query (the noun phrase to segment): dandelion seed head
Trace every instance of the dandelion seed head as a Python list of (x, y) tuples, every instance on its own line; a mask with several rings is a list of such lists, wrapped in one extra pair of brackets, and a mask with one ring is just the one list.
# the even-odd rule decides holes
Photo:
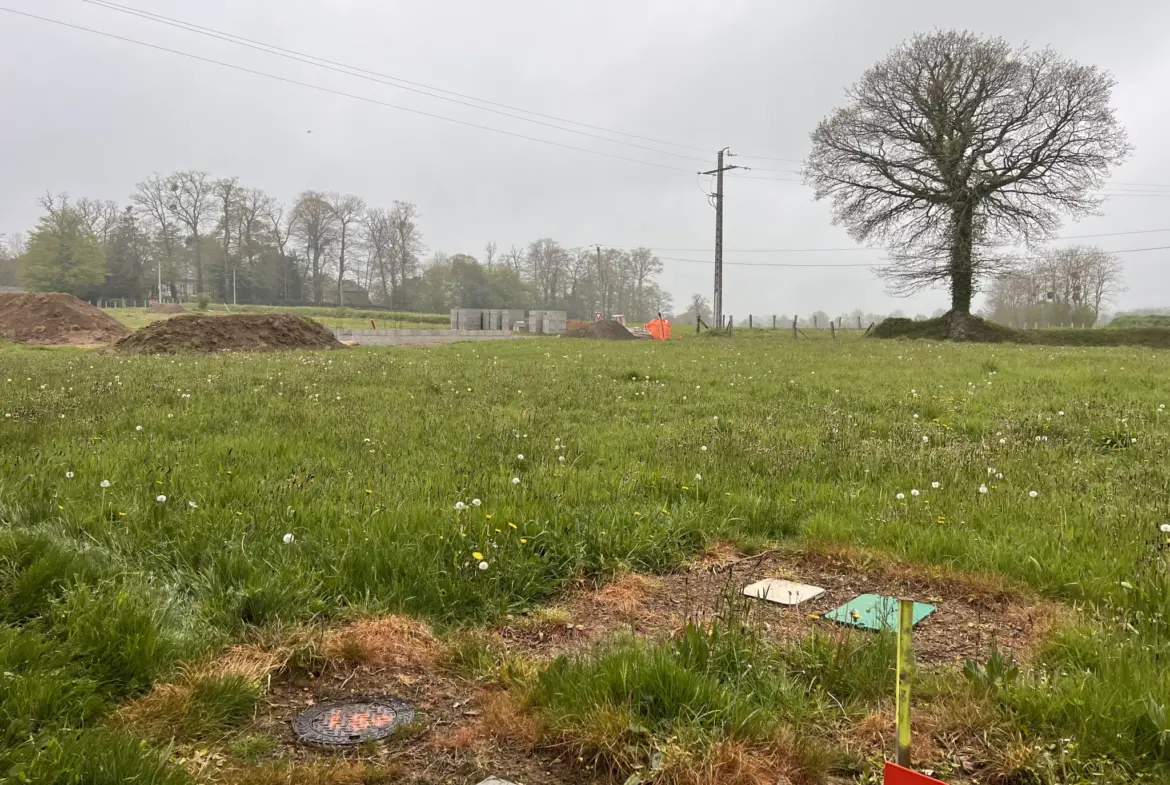
[(900, 501), (905, 499), (905, 494), (901, 492), (898, 492), (895, 497), (896, 499)]
[(485, 571), (489, 569), (489, 564), (485, 561), (480, 561), (478, 564), (478, 569), (481, 571)]
[(515, 485), (519, 485), (521, 481), (519, 477), (513, 477), (511, 482), (515, 487)]
[(283, 535), (282, 540), (283, 544), (291, 544), (295, 542), (295, 537), (293, 533), (289, 532)]
[(144, 426), (138, 425), (134, 428), (137, 432), (141, 432), (144, 430), (143, 427)]
[(454, 509), (457, 511), (462, 511), (467, 506), (461, 501), (455, 502)]
[(916, 497), (920, 495), (920, 491), (917, 489), (912, 489), (911, 492), (910, 492), (912, 496)]
[(64, 476), (68, 479), (72, 479), (74, 476), (74, 472), (72, 471), (66, 471)]
[(472, 500), (471, 505), (475, 507), (479, 507), (482, 503), (480, 499), (476, 498)]
[(1036, 490), (1032, 490), (1030, 491), (1029, 492), (1029, 497), (1034, 499), (1038, 497), (1038, 493)]
[(987, 494), (989, 490), (987, 486), (985, 484), (981, 484), (979, 487), (978, 492), (981, 494)]
[(100, 487), (104, 489), (105, 489), (109, 488), (111, 484), (110, 481), (106, 480), (102, 480), (100, 483)]
[(1170, 534), (1170, 523), (1162, 523), (1159, 528), (1162, 533)]

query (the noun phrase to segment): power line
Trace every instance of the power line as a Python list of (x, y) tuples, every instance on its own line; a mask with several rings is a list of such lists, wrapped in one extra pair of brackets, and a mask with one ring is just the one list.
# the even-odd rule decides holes
[[(749, 253), (808, 253), (831, 252), (872, 252), (876, 250), (887, 250), (853, 246), (851, 247), (821, 248), (759, 248), (737, 249), (724, 248), (726, 252)], [(1054, 236), (1053, 240), (1067, 240), (1170, 232), (1170, 227), (1160, 229), (1152, 229), (1077, 235)], [(650, 250), (670, 252), (689, 252), (708, 253), (713, 252), (708, 248), (688, 248), (641, 246), (622, 246), (612, 245), (606, 247), (628, 250), (637, 247), (644, 247)]]
[(305, 64), (479, 110), (616, 144), (624, 145), (664, 155), (706, 163), (706, 159), (659, 149), (562, 126), (492, 108), (494, 106), (561, 122), (685, 149), (701, 149), (605, 128), (498, 103), (384, 74), (298, 51), (281, 47), (162, 15), (103, 0), (81, 0), (88, 4), (108, 10), (133, 16)]
[[(859, 263), (800, 263), (778, 262), (735, 262), (723, 261), (721, 264), (754, 267), (799, 268), (874, 268), (886, 266), (895, 260), (885, 259), (877, 262)], [(1109, 250), (1104, 253), (1119, 254), (1153, 251), (1170, 250), (1170, 246)], [(662, 261), (704, 264), (712, 264), (712, 260), (674, 258), (670, 257), (657, 257)], [(1051, 254), (1040, 254), (1038, 255), (1007, 257), (1005, 258), (1020, 261), (1050, 258)]]
[(252, 69), (107, 32), (0, 6), (1, 11), (129, 43), (250, 74), (330, 94), (478, 129), (558, 147), (653, 167), (689, 173), (694, 170), (641, 160), (576, 146), (506, 130), (478, 124), (382, 101)]

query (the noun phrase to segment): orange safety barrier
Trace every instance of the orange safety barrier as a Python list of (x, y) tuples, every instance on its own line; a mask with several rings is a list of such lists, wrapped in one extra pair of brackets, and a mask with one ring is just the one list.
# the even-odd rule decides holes
[(654, 319), (646, 324), (646, 328), (654, 340), (668, 340), (671, 336), (671, 324), (669, 320), (661, 319)]

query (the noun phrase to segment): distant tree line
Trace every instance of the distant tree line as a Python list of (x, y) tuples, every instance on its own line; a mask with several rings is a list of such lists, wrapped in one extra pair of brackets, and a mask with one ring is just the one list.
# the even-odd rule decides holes
[(187, 300), (272, 304), (373, 305), (407, 311), (442, 312), (455, 307), (560, 309), (577, 318), (590, 318), (596, 310), (640, 320), (670, 309), (670, 298), (656, 282), (663, 263), (647, 249), (567, 249), (548, 237), (499, 253), (494, 242), (488, 243), (481, 259), (465, 254), (427, 253), (414, 203), (395, 200), (390, 207), (371, 206), (358, 196), (305, 190), (289, 205), (234, 178), (215, 178), (201, 171), (180, 171), (165, 175), (155, 174), (138, 184), (126, 203), (48, 194), (39, 201), (45, 213), (31, 232), (0, 237), (0, 286), (20, 285), (36, 291), (66, 291), (86, 299)]
[(1015, 327), (1039, 324), (1060, 324), (1095, 325), (1100, 318), (1103, 308), (1124, 290), (1122, 266), (1119, 258), (1091, 245), (1056, 249), (1024, 262), (994, 278), (988, 291), (984, 315), (997, 322)]

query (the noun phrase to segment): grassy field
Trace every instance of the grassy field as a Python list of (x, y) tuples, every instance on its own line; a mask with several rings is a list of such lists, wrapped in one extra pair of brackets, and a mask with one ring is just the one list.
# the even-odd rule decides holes
[[(888, 574), (923, 601), (945, 592), (935, 626), (987, 595), (1010, 597), (1044, 612), (1027, 620), (1035, 645), (1014, 654), (924, 662), (914, 681), (919, 760), (955, 782), (1076, 783), (1165, 782), (1170, 771), (1170, 597), (1168, 513), (1170, 372), (1165, 355), (1149, 349), (963, 345), (850, 338), (793, 342), (778, 333), (741, 331), (733, 339), (614, 343), (552, 339), (443, 347), (204, 357), (127, 357), (79, 350), (0, 347), (0, 735), (0, 782), (410, 782), (396, 757), (369, 750), (345, 759), (295, 757), (273, 715), (289, 693), (315, 696), (327, 673), (350, 674), (330, 659), (353, 660), (357, 683), (404, 690), (444, 673), (482, 708), (451, 718), (464, 742), (442, 747), (438, 725), (426, 725), (408, 740), (456, 767), (419, 782), (479, 782), (485, 750), (532, 749), (548, 763), (541, 782), (743, 783), (820, 782), (829, 774), (866, 783), (891, 738), (892, 650), (887, 635), (844, 634), (800, 611), (783, 623), (808, 627), (788, 638), (726, 599), (652, 635), (619, 622), (585, 646), (539, 652), (593, 603), (571, 604), (598, 585), (638, 585), (637, 573), (696, 584), (695, 559), (722, 552), (832, 559), (839, 573)], [(408, 678), (401, 658), (377, 660), (320, 641), (389, 614), (423, 620), (427, 670)], [(500, 644), (504, 628), (531, 632), (534, 650)]]
[[(216, 315), (231, 313), (256, 313), (281, 312), (294, 313), (311, 318), (330, 328), (368, 329), (372, 319), (378, 329), (423, 329), (427, 328), (444, 329), (449, 328), (449, 316), (440, 314), (426, 314), (330, 307), (290, 307), (212, 304), (205, 313)], [(106, 311), (130, 328), (135, 330), (159, 320), (170, 318), (170, 314), (151, 313), (147, 308), (107, 308)], [(194, 304), (187, 304), (187, 313), (200, 313)]]

